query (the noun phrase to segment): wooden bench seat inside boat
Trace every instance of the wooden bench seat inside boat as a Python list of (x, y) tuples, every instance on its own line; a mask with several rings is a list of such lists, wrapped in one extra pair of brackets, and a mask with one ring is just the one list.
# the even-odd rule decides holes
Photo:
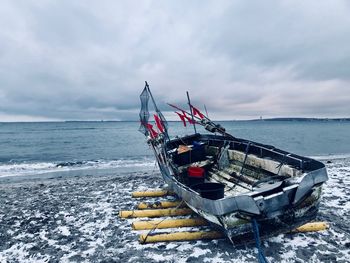
[[(279, 172), (279, 175), (293, 177), (297, 177), (302, 175), (302, 171), (291, 166), (286, 164), (281, 164), (281, 163), (266, 157), (264, 158), (259, 157), (253, 154), (248, 154), (247, 156), (245, 165), (248, 167), (250, 166), (261, 170), (262, 172), (265, 171), (269, 173), (276, 174)], [(237, 150), (233, 150), (229, 149), (228, 151), (229, 159), (236, 162), (243, 163), (245, 158), (245, 153)], [(219, 147), (213, 146), (207, 146), (207, 154), (216, 155), (219, 151)]]

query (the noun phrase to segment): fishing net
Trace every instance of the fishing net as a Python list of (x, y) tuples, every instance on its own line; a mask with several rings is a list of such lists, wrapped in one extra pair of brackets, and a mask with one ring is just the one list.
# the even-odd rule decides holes
[(142, 92), (140, 96), (141, 104), (141, 109), (139, 114), (140, 120), (140, 124), (139, 131), (145, 135), (146, 137), (149, 133), (149, 132), (147, 128), (147, 124), (149, 119), (150, 114), (149, 113), (148, 104), (150, 96), (147, 87), (145, 87)]
[[(141, 108), (139, 116), (140, 116), (140, 122), (141, 122), (139, 130), (142, 133), (146, 136), (150, 135), (149, 134), (149, 130), (148, 125), (150, 116), (148, 103), (150, 98), (152, 99), (154, 109), (156, 112), (158, 116), (161, 121), (161, 125), (165, 128), (165, 134), (168, 138), (167, 130), (168, 128), (168, 124), (165, 118), (161, 112), (158, 108), (154, 99), (147, 83), (146, 81), (146, 85), (142, 92), (140, 96), (141, 104)], [(157, 125), (159, 125), (158, 122)]]

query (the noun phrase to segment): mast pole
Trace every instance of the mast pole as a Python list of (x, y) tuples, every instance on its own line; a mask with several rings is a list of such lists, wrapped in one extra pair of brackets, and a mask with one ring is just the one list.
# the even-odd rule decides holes
[(187, 91), (186, 91), (188, 102), (190, 109), (191, 117), (193, 122), (193, 126), (194, 128), (195, 134), (197, 133), (194, 119), (192, 108), (190, 100), (189, 92)]
[(206, 114), (206, 116), (209, 118), (208, 112), (205, 104), (204, 103), (204, 107)]

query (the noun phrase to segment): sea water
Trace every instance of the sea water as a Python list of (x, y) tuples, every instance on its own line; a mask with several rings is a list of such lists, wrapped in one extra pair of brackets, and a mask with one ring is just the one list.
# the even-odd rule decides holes
[[(18, 177), (23, 178), (44, 175), (51, 173), (59, 175), (69, 175), (78, 173), (98, 173), (102, 171), (112, 174), (117, 171), (127, 169), (131, 171), (153, 169), (155, 164), (151, 149), (147, 146), (145, 137), (138, 130), (139, 122), (100, 122), (44, 122), (22, 123), (0, 123), (0, 178)], [(323, 159), (343, 158), (350, 157), (350, 122), (346, 121), (227, 121), (221, 123), (229, 133), (237, 137), (267, 144), (298, 154)], [(190, 134), (194, 132), (192, 125), (185, 127), (179, 122), (168, 122), (170, 136)], [(205, 132), (202, 127), (197, 125), (197, 132)]]

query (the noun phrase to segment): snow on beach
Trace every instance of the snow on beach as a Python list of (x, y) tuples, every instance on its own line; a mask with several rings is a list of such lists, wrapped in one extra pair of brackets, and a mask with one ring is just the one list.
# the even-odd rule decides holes
[[(131, 230), (132, 219), (119, 219), (118, 211), (132, 209), (140, 200), (131, 199), (131, 191), (163, 187), (159, 174), (153, 175), (147, 171), (109, 176), (81, 176), (60, 178), (28, 180), (24, 182), (0, 182), (0, 262), (256, 262), (256, 249), (252, 246), (236, 249), (226, 240), (163, 243), (140, 245), (137, 239), (140, 232)], [(279, 235), (264, 241), (265, 254), (271, 262), (349, 262), (350, 254), (350, 229), (348, 225), (350, 221), (350, 159), (340, 159), (328, 164), (329, 180), (325, 186), (318, 220), (330, 222), (331, 228), (327, 231), (312, 233), (306, 233)]]

